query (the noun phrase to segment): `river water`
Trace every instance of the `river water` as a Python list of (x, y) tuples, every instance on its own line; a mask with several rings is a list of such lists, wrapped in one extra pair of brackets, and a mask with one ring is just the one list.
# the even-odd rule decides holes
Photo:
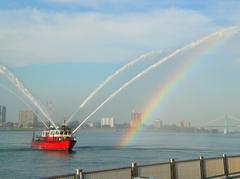
[(222, 156), (222, 154), (233, 155), (240, 155), (240, 134), (230, 134), (226, 135), (219, 133), (171, 133), (155, 131), (145, 131), (129, 146), (122, 148), (115, 147), (118, 143), (120, 136), (122, 136), (123, 131), (114, 130), (100, 131), (93, 131), (81, 130), (76, 134), (77, 142), (72, 153), (62, 152), (54, 152), (34, 150), (30, 148), (32, 132), (28, 131), (0, 131), (0, 179), (22, 178), (27, 179), (44, 177), (48, 176), (66, 174), (74, 172), (76, 168), (80, 168), (86, 171), (90, 171), (100, 169), (128, 166), (134, 161), (140, 164), (148, 164), (152, 163), (165, 162), (172, 158), (176, 160), (182, 160), (199, 158), (200, 155), (207, 157), (215, 157)]

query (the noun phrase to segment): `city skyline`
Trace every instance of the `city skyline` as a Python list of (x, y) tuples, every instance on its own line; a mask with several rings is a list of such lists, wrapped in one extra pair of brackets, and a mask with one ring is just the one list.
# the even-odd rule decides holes
[[(0, 2), (1, 26), (1, 41), (0, 46), (2, 50), (0, 63), (7, 66), (26, 86), (41, 103), (46, 104), (49, 100), (52, 104), (50, 112), (55, 121), (59, 122), (70, 115), (96, 86), (117, 69), (145, 52), (155, 50), (163, 53), (158, 59), (150, 58), (128, 70), (108, 85), (77, 115), (75, 119), (82, 119), (89, 113), (110, 94), (130, 78), (161, 58), (168, 55), (178, 48), (222, 28), (239, 25), (240, 14), (238, 10), (240, 3), (235, 1), (218, 1), (191, 3), (184, 1), (161, 2), (145, 1), (141, 4), (125, 1), (121, 2), (71, 1), (49, 0), (41, 1), (36, 0), (23, 3), (15, 0), (11, 4)], [(237, 82), (237, 78), (240, 74), (239, 45), (239, 34), (218, 44), (206, 54), (201, 48), (189, 51), (177, 57), (177, 61), (167, 63), (153, 71), (122, 92), (94, 116), (90, 120), (96, 119), (100, 116), (115, 116), (125, 122), (131, 109), (143, 110), (150, 99), (154, 96), (169, 77), (187, 60), (191, 59), (197, 53), (201, 54), (193, 67), (188, 70), (183, 80), (174, 91), (170, 93), (165, 101), (151, 114), (152, 121), (158, 116), (162, 116), (170, 122), (175, 122), (178, 118), (190, 120), (194, 124), (201, 123), (225, 113), (229, 113), (239, 117), (239, 94), (240, 86)], [(19, 110), (26, 108), (16, 97), (1, 88), (0, 97), (9, 110), (8, 117), (10, 121), (16, 121)], [(0, 83), (15, 91), (17, 91), (1, 76)], [(225, 9), (231, 9), (231, 14)]]
[[(118, 121), (116, 122), (114, 117), (104, 116), (100, 117), (93, 122), (91, 121), (84, 123), (83, 128), (94, 128), (92, 129), (102, 128), (103, 130), (108, 128), (125, 129), (131, 128), (134, 129), (139, 125), (141, 125), (143, 129), (149, 129), (151, 130), (160, 129), (166, 132), (173, 131), (184, 132), (192, 132), (195, 130), (199, 132), (219, 132), (223, 130), (230, 132), (239, 132), (239, 126), (240, 120), (238, 117), (227, 114), (222, 115), (205, 123), (199, 124), (201, 125), (196, 125), (192, 126), (191, 121), (180, 119), (172, 123), (170, 123), (165, 119), (158, 117), (151, 121), (151, 123), (145, 123), (143, 119), (143, 113), (140, 111), (137, 112), (133, 110), (126, 121)], [(27, 109), (19, 111), (18, 120), (17, 122), (6, 121), (6, 114), (7, 111), (5, 106), (1, 106), (0, 115), (4, 116), (5, 116), (1, 123), (1, 116), (0, 117), (0, 129), (16, 129), (18, 128), (23, 130), (34, 129), (42, 129), (46, 127), (39, 121), (37, 116), (33, 113), (31, 109)], [(69, 127), (76, 128), (80, 123), (80, 121), (77, 120), (69, 122)], [(58, 122), (56, 123), (59, 127), (65, 123)], [(192, 129), (190, 130), (179, 130), (181, 129)], [(49, 122), (48, 125), (52, 125)]]

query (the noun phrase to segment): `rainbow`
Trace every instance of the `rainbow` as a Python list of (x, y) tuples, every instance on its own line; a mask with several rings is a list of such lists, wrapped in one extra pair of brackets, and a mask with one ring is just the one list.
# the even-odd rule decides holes
[(142, 115), (143, 120), (142, 123), (139, 123), (133, 127), (128, 129), (120, 138), (120, 139), (117, 145), (118, 147), (122, 147), (127, 146), (133, 142), (141, 132), (143, 128), (142, 124), (146, 123), (152, 119), (152, 115), (156, 110), (160, 108), (160, 106), (163, 102), (178, 86), (186, 77), (189, 71), (195, 67), (198, 63), (201, 58), (223, 43), (226, 38), (221, 38), (219, 39), (214, 39), (209, 43), (198, 51), (193, 54), (191, 54), (191, 59), (185, 59), (184, 63), (178, 67), (170, 77), (162, 84), (160, 88), (155, 95), (152, 96), (145, 106)]

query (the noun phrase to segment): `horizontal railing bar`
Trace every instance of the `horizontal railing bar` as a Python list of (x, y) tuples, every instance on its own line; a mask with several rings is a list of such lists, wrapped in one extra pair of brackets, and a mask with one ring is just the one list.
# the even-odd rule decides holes
[(171, 163), (169, 162), (165, 162), (163, 163), (158, 163), (148, 164), (142, 165), (138, 165), (138, 167), (148, 167), (160, 165), (166, 165)]
[(229, 175), (231, 175), (240, 174), (240, 170), (237, 172), (230, 173), (229, 171)]
[(236, 178), (240, 178), (240, 174), (238, 173), (235, 174), (237, 175), (230, 175), (229, 174), (228, 179)]
[(225, 174), (221, 174), (223, 175), (218, 175), (207, 177), (206, 178), (208, 179), (212, 179), (213, 178), (225, 176)]
[(227, 156), (227, 158), (236, 158), (240, 157), (240, 155), (235, 155), (237, 156), (231, 155), (233, 156)]
[(192, 159), (188, 160), (185, 160), (175, 161), (175, 163), (180, 163), (193, 162), (200, 161), (200, 159)]
[(85, 174), (90, 174), (97, 173), (106, 172), (120, 170), (131, 169), (131, 167), (123, 167), (121, 168), (116, 168), (108, 169), (98, 170), (86, 172), (83, 173)]
[(212, 158), (204, 158), (205, 161), (212, 160), (223, 159), (223, 157), (216, 157)]
[(49, 177), (39, 178), (40, 179), (52, 179), (64, 177), (73, 177), (76, 175), (73, 173), (71, 174), (58, 175)]

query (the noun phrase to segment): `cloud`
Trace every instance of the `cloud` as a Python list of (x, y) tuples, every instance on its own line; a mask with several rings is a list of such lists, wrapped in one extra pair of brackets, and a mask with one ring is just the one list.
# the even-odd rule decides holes
[(166, 50), (173, 49), (198, 38), (219, 28), (210, 18), (195, 11), (175, 9), (157, 10), (151, 12), (139, 13), (129, 13), (117, 15), (93, 12), (84, 13), (72, 12), (48, 12), (29, 8), (27, 9), (0, 11), (0, 62), (12, 65), (22, 65), (46, 63), (83, 62), (115, 62), (126, 61), (133, 57), (150, 50)]
[(63, 4), (68, 3), (84, 3), (88, 1), (80, 0), (45, 0), (46, 2), (59, 3), (65, 3)]
[(130, 3), (126, 0), (119, 1), (115, 0), (44, 0), (45, 3), (50, 4), (64, 6), (77, 6), (89, 8), (94, 9), (98, 9), (99, 7), (103, 8), (109, 6), (121, 6), (127, 4), (125, 3), (131, 4), (132, 2)]

